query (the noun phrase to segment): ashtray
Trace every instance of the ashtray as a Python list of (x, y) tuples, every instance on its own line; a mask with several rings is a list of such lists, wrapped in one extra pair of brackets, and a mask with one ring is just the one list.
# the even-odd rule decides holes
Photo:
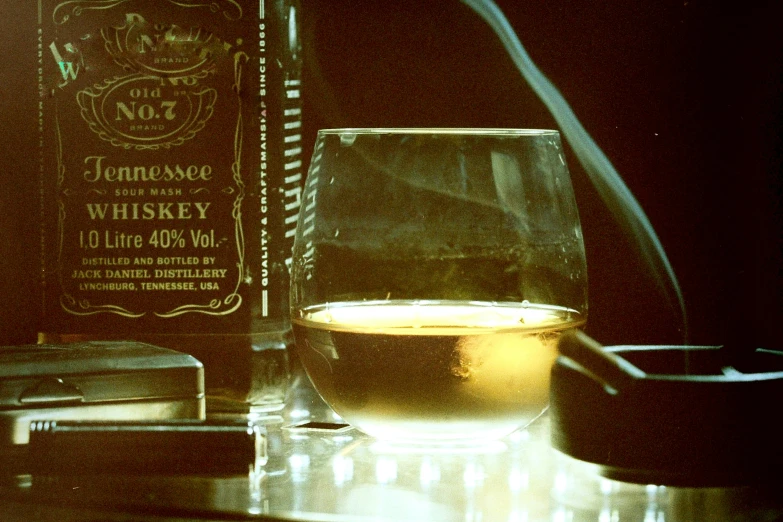
[(550, 408), (551, 438), (554, 448), (572, 457), (599, 465), (601, 475), (611, 479), (639, 483), (693, 487), (723, 487), (778, 481), (783, 464), (783, 445), (780, 441), (778, 402), (783, 395), (783, 352), (769, 349), (740, 350), (717, 346), (602, 346), (581, 331), (574, 331), (562, 336), (559, 344), (560, 354), (552, 369)]

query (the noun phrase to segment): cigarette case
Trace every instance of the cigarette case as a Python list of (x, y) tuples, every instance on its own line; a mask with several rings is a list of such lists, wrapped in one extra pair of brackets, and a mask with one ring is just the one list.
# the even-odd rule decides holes
[(31, 423), (27, 470), (36, 475), (93, 475), (97, 474), (148, 475), (232, 475), (254, 473), (258, 477), (268, 460), (265, 428), (251, 421), (236, 418), (227, 420), (82, 421), (38, 421)]
[(0, 347), (0, 449), (28, 443), (30, 423), (37, 420), (126, 420), (205, 419), (204, 369), (201, 363), (192, 356), (148, 344), (133, 342), (93, 342), (53, 345), (31, 345)]

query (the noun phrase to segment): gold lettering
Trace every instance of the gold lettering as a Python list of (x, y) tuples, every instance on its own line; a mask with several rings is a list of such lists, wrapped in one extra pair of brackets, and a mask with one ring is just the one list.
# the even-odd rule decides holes
[(73, 270), (72, 279), (99, 279), (102, 277), (101, 273), (103, 272), (100, 270)]
[(184, 168), (178, 164), (173, 165), (130, 166), (126, 165), (118, 166), (104, 164), (105, 156), (86, 156), (84, 162), (89, 168), (84, 171), (83, 176), (84, 180), (91, 183), (102, 181), (123, 183), (128, 182), (148, 182), (169, 181), (208, 182), (212, 180), (213, 171), (211, 165), (189, 165)]

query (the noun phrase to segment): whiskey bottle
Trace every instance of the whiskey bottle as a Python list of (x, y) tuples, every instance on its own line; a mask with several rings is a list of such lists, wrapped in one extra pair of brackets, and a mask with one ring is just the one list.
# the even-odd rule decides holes
[(64, 342), (89, 339), (120, 339), (144, 341), (189, 353), (204, 362), (209, 408), (235, 411), (272, 411), (282, 407), (289, 375), (287, 346), (291, 343), (287, 299), (290, 256), (303, 176), (301, 120), (301, 55), (297, 32), (298, 0), (39, 0), (37, 16), (39, 162), (41, 197), (42, 319), (39, 336), (40, 342)]

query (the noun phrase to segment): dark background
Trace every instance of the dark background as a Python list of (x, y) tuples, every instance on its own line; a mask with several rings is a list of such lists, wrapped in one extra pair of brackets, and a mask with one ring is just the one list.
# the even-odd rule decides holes
[[(781, 213), (781, 98), (783, 94), (783, 11), (778, 2), (692, 0), (641, 2), (637, 0), (498, 0), (534, 61), (556, 85), (642, 204), (663, 242), (682, 287), (688, 307), (691, 343), (739, 343), (752, 346), (781, 347), (783, 217)], [(301, 33), (303, 43), (306, 144), (308, 156), (318, 128), (350, 126), (429, 126), (557, 128), (551, 117), (520, 76), (487, 25), (457, 0), (388, 1), (302, 0)], [(0, 15), (0, 133), (0, 344), (34, 342), (36, 332), (38, 225), (36, 142), (34, 2), (4, 3)], [(631, 244), (595, 192), (572, 152), (567, 151), (585, 236), (590, 283), (588, 333), (605, 344), (678, 343), (684, 339), (677, 313), (669, 307)]]

